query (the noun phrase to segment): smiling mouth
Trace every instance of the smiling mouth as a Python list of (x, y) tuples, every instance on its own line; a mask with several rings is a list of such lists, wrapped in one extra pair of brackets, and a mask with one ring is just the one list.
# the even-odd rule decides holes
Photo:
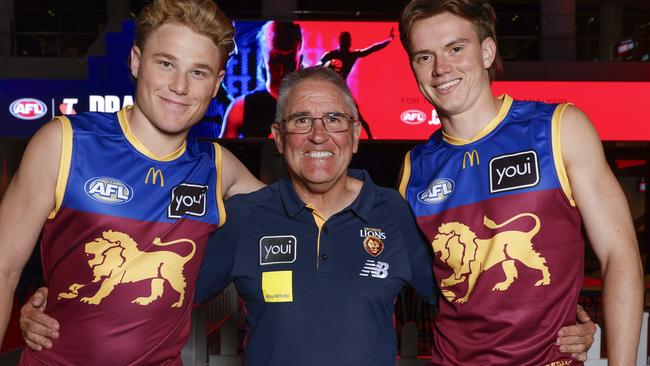
[(440, 91), (444, 91), (448, 90), (453, 87), (459, 83), (460, 83), (461, 79), (456, 79), (437, 85), (433, 86), (438, 90)]
[(189, 106), (189, 104), (177, 101), (163, 97), (159, 97), (165, 102), (176, 106), (185, 107)]
[(306, 152), (304, 155), (309, 158), (329, 158), (333, 156), (334, 155), (332, 152), (328, 151), (309, 151), (311, 152)]

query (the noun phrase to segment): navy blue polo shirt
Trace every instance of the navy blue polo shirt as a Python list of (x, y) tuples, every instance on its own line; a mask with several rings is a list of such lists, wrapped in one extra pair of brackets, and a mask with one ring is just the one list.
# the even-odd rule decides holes
[(362, 189), (353, 203), (324, 222), (316, 219), (311, 209), (299, 197), (288, 177), (254, 193), (234, 197), (226, 202), (227, 224), (213, 235), (206, 250), (196, 290), (196, 300), (202, 301), (223, 290), (233, 280), (247, 310), (246, 316), (249, 329), (245, 360), (246, 366), (346, 366), (394, 366), (397, 346), (393, 317), (395, 299), (404, 285), (411, 285), (423, 298), (434, 301), (434, 286), (429, 248), (418, 230), (409, 208), (396, 191), (376, 186), (365, 171), (349, 170), (349, 175), (363, 181)]

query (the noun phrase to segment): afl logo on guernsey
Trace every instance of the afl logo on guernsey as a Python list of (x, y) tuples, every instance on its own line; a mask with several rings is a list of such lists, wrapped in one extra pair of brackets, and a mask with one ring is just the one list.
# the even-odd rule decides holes
[(11, 103), (9, 110), (12, 115), (17, 118), (25, 120), (34, 120), (43, 117), (47, 112), (47, 106), (41, 101), (37, 99), (31, 98), (22, 98), (18, 99)]
[(419, 201), (426, 204), (434, 204), (439, 203), (443, 201), (449, 197), (452, 193), (454, 189), (455, 183), (450, 179), (440, 178), (436, 179), (430, 183), (426, 190), (419, 192), (417, 196)]
[(90, 179), (85, 183), (84, 188), (87, 195), (98, 202), (110, 204), (123, 204), (129, 202), (133, 197), (133, 189), (127, 184), (121, 180), (109, 177), (96, 177)]

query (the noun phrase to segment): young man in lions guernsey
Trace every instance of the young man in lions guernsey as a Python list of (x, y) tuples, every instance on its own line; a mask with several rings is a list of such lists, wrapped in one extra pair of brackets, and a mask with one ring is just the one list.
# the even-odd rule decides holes
[(493, 96), (490, 83), (501, 66), (496, 45), (494, 9), (484, 0), (413, 0), (403, 12), (400, 23), (400, 36), (421, 92), (436, 109), (443, 127), (407, 154), (400, 189), (416, 216), (419, 227), (433, 246), (435, 277), (444, 296), (440, 301), (440, 314), (435, 324), (433, 365), (581, 365), (580, 361), (561, 352), (555, 341), (561, 327), (575, 323), (575, 308), (582, 283), (584, 255), (583, 226), (600, 263), (604, 281), (603, 300), (609, 365), (630, 365), (635, 363), (642, 311), (642, 270), (634, 231), (624, 194), (606, 163), (599, 138), (587, 117), (573, 105), (515, 101), (509, 95)]
[(85, 113), (75, 116), (55, 118), (38, 131), (28, 145), (21, 164), (0, 205), (0, 321), (0, 344), (7, 325), (16, 283), (41, 231), (43, 235), (41, 247), (44, 272), (49, 289), (46, 313), (59, 321), (61, 326), (55, 346), (41, 352), (25, 351), (20, 362), (24, 365), (181, 365), (180, 352), (188, 337), (194, 286), (208, 236), (225, 222), (223, 197), (258, 189), (262, 186), (231, 153), (217, 145), (185, 140), (189, 130), (203, 115), (210, 101), (216, 94), (223, 76), (227, 57), (234, 47), (232, 24), (211, 0), (157, 0), (144, 8), (136, 21), (136, 38), (130, 56), (130, 68), (136, 83), (135, 105), (115, 113)]

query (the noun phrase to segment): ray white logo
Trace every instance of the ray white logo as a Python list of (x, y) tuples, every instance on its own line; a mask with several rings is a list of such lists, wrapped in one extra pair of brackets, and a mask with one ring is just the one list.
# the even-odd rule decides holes
[(382, 279), (387, 277), (388, 275), (389, 264), (385, 262), (370, 260), (366, 260), (365, 264), (359, 276), (367, 277), (369, 276), (375, 278), (380, 278)]
[(185, 183), (180, 184), (172, 189), (170, 202), (168, 208), (168, 218), (180, 218), (185, 215), (198, 216), (196, 217), (204, 216), (206, 212), (206, 202), (208, 186)]
[(11, 103), (9, 110), (12, 115), (17, 118), (25, 120), (33, 120), (38, 119), (46, 115), (47, 111), (47, 106), (41, 101), (37, 99), (31, 98), (22, 98), (18, 99)]
[(443, 201), (449, 197), (453, 192), (455, 184), (451, 179), (441, 178), (436, 179), (430, 183), (426, 190), (419, 192), (417, 196), (418, 200), (426, 204), (434, 204), (439, 203)]
[(296, 260), (297, 242), (296, 236), (288, 235), (281, 236), (265, 236), (260, 239), (259, 244), (259, 264), (264, 265), (284, 263), (292, 263)]
[(505, 191), (535, 186), (539, 181), (538, 162), (536, 152), (532, 150), (512, 154), (504, 155), (492, 158), (489, 163), (490, 185), (490, 193)]
[(94, 177), (85, 182), (84, 188), (87, 195), (98, 202), (112, 204), (123, 204), (129, 202), (133, 197), (133, 190), (129, 185), (119, 179), (108, 177)]

